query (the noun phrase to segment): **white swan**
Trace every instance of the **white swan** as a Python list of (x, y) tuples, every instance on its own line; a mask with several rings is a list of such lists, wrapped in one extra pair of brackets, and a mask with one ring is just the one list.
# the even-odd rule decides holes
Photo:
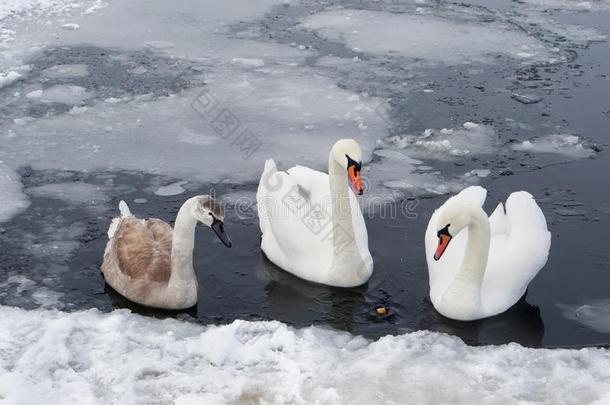
[(135, 218), (124, 201), (119, 204), (121, 216), (113, 219), (108, 232), (109, 240), (107, 244), (101, 269), (105, 281), (116, 291), (131, 301), (147, 306), (165, 309), (185, 309), (194, 306), (197, 302), (198, 285), (193, 265), (194, 232), (198, 221), (213, 229), (216, 234), (226, 246), (231, 247), (231, 242), (225, 232), (223, 223), (224, 215), (219, 205), (208, 195), (192, 197), (184, 203), (178, 212), (174, 229), (164, 221), (154, 218), (143, 220)]
[(259, 220), (262, 236), (261, 248), (269, 260), (281, 268), (299, 277), (313, 282), (340, 287), (354, 287), (368, 282), (373, 269), (373, 262), (368, 249), (368, 238), (366, 226), (355, 195), (349, 188), (348, 181), (360, 195), (364, 190), (360, 174), (362, 153), (359, 144), (350, 138), (336, 141), (329, 154), (328, 174), (297, 165), (286, 172), (278, 171), (272, 159), (267, 160), (258, 188), (257, 197)]
[(466, 321), (488, 317), (504, 312), (522, 297), (531, 281), (546, 263), (551, 242), (551, 238), (544, 215), (531, 195), (524, 191), (512, 193), (506, 201), (506, 213), (501, 202), (489, 218), (482, 209), (487, 191), (479, 186), (467, 188), (449, 199), (432, 215), (425, 234), (426, 256), (429, 273), (431, 301), (438, 312), (449, 318)]

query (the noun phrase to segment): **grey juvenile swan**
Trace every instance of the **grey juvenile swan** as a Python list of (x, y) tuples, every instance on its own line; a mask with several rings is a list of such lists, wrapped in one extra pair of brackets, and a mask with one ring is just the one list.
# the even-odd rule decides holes
[(111, 287), (127, 299), (142, 305), (158, 308), (175, 310), (193, 307), (197, 302), (198, 283), (193, 266), (194, 233), (197, 222), (201, 222), (212, 229), (227, 247), (231, 247), (231, 242), (224, 230), (223, 219), (223, 211), (214, 199), (208, 195), (192, 197), (184, 203), (178, 212), (174, 228), (162, 220), (153, 218), (144, 220), (134, 217), (124, 201), (119, 203), (120, 216), (113, 219), (108, 231), (109, 240), (106, 247), (101, 270), (105, 280)]

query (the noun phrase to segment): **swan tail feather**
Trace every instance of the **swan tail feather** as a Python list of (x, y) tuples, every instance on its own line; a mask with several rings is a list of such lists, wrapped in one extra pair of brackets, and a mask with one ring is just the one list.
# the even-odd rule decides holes
[(121, 200), (119, 204), (119, 210), (122, 218), (123, 217), (131, 216), (132, 214), (127, 204), (124, 200)]
[(124, 218), (132, 215), (132, 214), (126, 202), (121, 199), (119, 206), (120, 216), (113, 219), (111, 223), (107, 232), (109, 239), (113, 238), (119, 225)]
[(273, 174), (273, 173), (277, 172), (277, 167), (275, 162), (274, 159), (270, 158), (265, 161), (264, 169), (263, 174)]
[(507, 217), (504, 205), (500, 202), (489, 218), (491, 233), (492, 236), (497, 235), (509, 235), (511, 227)]
[(511, 226), (525, 229), (534, 230), (548, 231), (546, 219), (542, 211), (531, 194), (525, 191), (519, 191), (511, 194), (506, 202), (506, 206), (507, 216)]

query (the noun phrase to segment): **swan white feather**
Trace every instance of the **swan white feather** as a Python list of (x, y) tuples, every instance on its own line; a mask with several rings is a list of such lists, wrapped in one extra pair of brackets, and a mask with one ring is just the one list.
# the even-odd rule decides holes
[[(351, 287), (363, 284), (368, 280), (372, 272), (373, 264), (368, 248), (368, 237), (365, 222), (353, 191), (349, 190), (346, 171), (336, 160), (346, 160), (346, 154), (360, 160), (361, 151), (354, 140), (343, 140), (336, 143), (329, 158), (329, 174), (301, 166), (295, 166), (285, 171), (278, 171), (275, 162), (271, 159), (266, 161), (257, 192), (257, 199), (259, 219), (262, 236), (261, 248), (271, 262), (297, 276), (310, 281), (340, 287)], [(338, 218), (334, 201), (349, 202), (349, 207), (343, 207), (345, 218)], [(316, 211), (320, 216), (320, 221), (308, 221)], [(331, 192), (334, 186), (336, 193)], [(330, 185), (334, 180), (335, 186)]]
[[(496, 315), (508, 309), (522, 297), (531, 281), (546, 263), (551, 242), (551, 238), (544, 215), (531, 195), (524, 191), (512, 193), (506, 201), (506, 208), (500, 203), (488, 219), (489, 227), (489, 243), (485, 269), (477, 269), (484, 274), (478, 283), (476, 276), (464, 281), (462, 275), (467, 243), (469, 239), (469, 225), (453, 236), (441, 259), (435, 262), (433, 256), (438, 243), (437, 233), (445, 224), (439, 223), (439, 217), (451, 210), (455, 211), (454, 217), (469, 206), (481, 208), (485, 200), (486, 192), (484, 188), (476, 186), (467, 188), (449, 199), (432, 215), (425, 234), (426, 256), (428, 265), (430, 282), (430, 297), (437, 310), (447, 317), (462, 320), (472, 320)], [(461, 299), (452, 289), (458, 283), (462, 283), (465, 298)], [(479, 294), (479, 302), (466, 298), (474, 291)], [(476, 249), (485, 249), (484, 242)]]

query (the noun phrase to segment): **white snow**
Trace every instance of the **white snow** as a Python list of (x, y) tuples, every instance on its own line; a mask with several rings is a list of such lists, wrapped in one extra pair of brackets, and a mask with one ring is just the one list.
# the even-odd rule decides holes
[(575, 404), (607, 403), (610, 398), (610, 351), (602, 349), (562, 350), (528, 349), (515, 344), (492, 347), (468, 347), (457, 338), (431, 332), (418, 332), (371, 341), (348, 334), (313, 327), (297, 330), (278, 322), (256, 322), (236, 321), (228, 325), (207, 327), (171, 319), (161, 320), (134, 315), (123, 309), (106, 314), (93, 310), (69, 313), (45, 310), (27, 311), (10, 307), (0, 307), (0, 396), (6, 405), (46, 403), (61, 404), (126, 404), (239, 404), (370, 404), (375, 403), (424, 404)]
[(312, 15), (303, 21), (302, 26), (306, 29), (315, 31), (332, 40), (343, 42), (349, 47), (363, 52), (382, 55), (395, 54), (431, 62), (458, 63), (469, 61), (493, 61), (492, 56), (499, 54), (534, 60), (548, 60), (552, 53), (543, 43), (506, 24), (498, 22), (484, 23), (477, 21), (463, 21), (427, 15), (416, 15), (360, 10), (342, 9), (327, 11)]
[(586, 158), (595, 155), (595, 152), (588, 143), (578, 136), (567, 134), (552, 134), (535, 138), (511, 145), (512, 150), (536, 153), (549, 153), (563, 155), (572, 158)]
[(77, 0), (3, 0), (0, 3), (0, 21), (10, 16), (17, 15), (21, 17), (34, 17), (49, 11), (57, 14), (81, 8), (84, 3), (92, 3), (87, 1)]

